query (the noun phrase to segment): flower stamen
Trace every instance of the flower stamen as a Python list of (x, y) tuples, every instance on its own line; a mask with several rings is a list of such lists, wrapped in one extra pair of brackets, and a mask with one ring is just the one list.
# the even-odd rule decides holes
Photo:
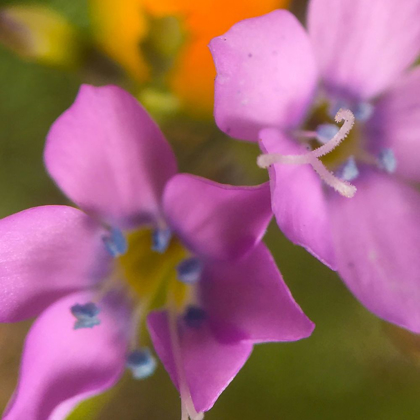
[(353, 126), (355, 119), (353, 113), (347, 109), (340, 109), (337, 113), (335, 117), (336, 122), (345, 121), (338, 132), (325, 144), (316, 149), (301, 155), (284, 155), (275, 153), (271, 154), (264, 154), (259, 156), (256, 163), (262, 168), (266, 168), (273, 164), (278, 163), (292, 165), (310, 164), (325, 183), (333, 188), (342, 195), (348, 198), (353, 197), (357, 189), (347, 181), (341, 180), (326, 168), (319, 158), (329, 153), (333, 150), (346, 138)]
[(172, 236), (172, 232), (169, 228), (165, 228), (161, 229), (162, 228), (158, 229), (155, 229), (152, 234), (152, 250), (159, 253), (164, 254), (167, 249), (171, 240)]
[(140, 339), (142, 323), (144, 317), (148, 310), (149, 304), (146, 300), (143, 304), (139, 304), (134, 310), (132, 316), (132, 326), (133, 328), (131, 341), (130, 345), (133, 350), (128, 355), (126, 361), (126, 366), (131, 372), (134, 378), (138, 380), (142, 380), (148, 378), (155, 372), (157, 365), (157, 360), (152, 354), (149, 348), (140, 346)]
[(102, 238), (106, 249), (111, 256), (115, 258), (125, 254), (128, 249), (128, 244), (124, 235), (122, 231), (116, 228), (111, 228), (109, 235)]
[(394, 173), (396, 169), (397, 165), (397, 161), (394, 153), (392, 149), (387, 148), (383, 148), (379, 153), (378, 158), (378, 165), (380, 169), (382, 169), (388, 173)]
[(84, 304), (75, 304), (70, 308), (71, 312), (76, 319), (74, 326), (74, 330), (79, 329), (92, 328), (95, 326), (100, 325), (101, 322), (98, 317), (100, 310), (95, 303), (91, 302)]
[(347, 181), (351, 181), (355, 179), (359, 176), (359, 170), (356, 163), (355, 159), (352, 155), (342, 166), (340, 169), (339, 173), (339, 177), (343, 180)]
[(201, 327), (207, 316), (205, 311), (201, 308), (197, 306), (191, 305), (189, 305), (186, 309), (186, 310), (183, 317), (185, 324), (190, 328), (192, 328), (197, 329)]
[(134, 350), (128, 356), (126, 362), (126, 367), (131, 370), (132, 374), (134, 378), (140, 380), (145, 379), (150, 376), (155, 372), (157, 365), (156, 358), (152, 354), (148, 347)]
[(337, 125), (333, 124), (322, 124), (317, 127), (315, 134), (316, 134), (316, 138), (320, 143), (325, 144), (329, 142), (339, 131), (339, 127)]
[(145, 300), (134, 308), (131, 319), (132, 324), (131, 343), (131, 348), (136, 349), (140, 341), (142, 323), (148, 310), (148, 302), (149, 301)]
[(197, 282), (200, 280), (202, 272), (202, 264), (200, 260), (196, 257), (192, 257), (183, 260), (178, 264), (177, 269), (177, 278), (182, 282), (188, 284), (192, 284)]

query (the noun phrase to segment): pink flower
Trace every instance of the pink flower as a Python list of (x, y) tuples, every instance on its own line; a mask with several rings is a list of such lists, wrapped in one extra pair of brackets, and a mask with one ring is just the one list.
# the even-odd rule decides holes
[[(308, 6), (308, 34), (292, 14), (280, 10), (236, 24), (224, 35), (212, 40), (210, 47), (218, 70), (215, 99), (215, 116), (218, 126), (225, 132), (239, 139), (259, 141), (265, 155), (259, 158), (260, 165), (269, 167), (273, 210), (279, 226), (290, 240), (302, 246), (333, 269), (337, 269), (347, 286), (368, 309), (383, 319), (419, 333), (420, 327), (420, 195), (409, 183), (420, 181), (420, 68), (410, 68), (420, 53), (420, 0), (409, 0), (399, 3), (392, 0), (311, 0)], [(339, 117), (346, 122), (340, 130), (333, 122), (334, 115), (342, 107)], [(348, 138), (336, 149), (355, 122)], [(333, 187), (347, 198), (326, 187), (325, 183)]]
[(269, 186), (239, 187), (223, 185), (190, 175), (178, 174), (174, 155), (159, 129), (133, 97), (119, 88), (83, 86), (74, 104), (54, 124), (49, 133), (45, 151), (45, 162), (51, 176), (68, 197), (83, 210), (65, 206), (49, 206), (33, 208), (0, 220), (0, 300), (0, 318), (2, 322), (14, 322), (37, 316), (26, 340), (18, 386), (3, 417), (8, 420), (18, 419), (39, 420), (64, 418), (79, 402), (112, 386), (127, 367), (140, 379), (152, 374), (157, 363), (147, 344), (149, 339), (146, 324), (157, 353), (181, 394), (184, 417), (201, 418), (200, 413), (209, 409), (249, 357), (254, 343), (298, 340), (311, 334), (314, 326), (293, 300), (269, 252), (261, 240), (271, 216)]

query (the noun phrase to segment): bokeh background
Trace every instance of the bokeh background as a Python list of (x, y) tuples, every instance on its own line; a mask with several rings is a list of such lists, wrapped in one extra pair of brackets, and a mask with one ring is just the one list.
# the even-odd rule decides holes
[[(294, 296), (306, 313), (317, 325), (312, 337), (300, 342), (256, 346), (251, 358), (205, 418), (211, 420), (254, 419), (393, 420), (411, 420), (420, 418), (420, 338), (382, 322), (369, 313), (355, 300), (335, 274), (301, 249), (288, 242), (273, 222), (265, 238)], [(42, 155), (45, 137), (51, 124), (73, 101), (81, 82), (119, 83), (129, 89), (132, 85), (114, 63), (93, 48), (82, 68), (43, 65), (35, 60), (25, 60), (0, 44), (0, 218), (35, 205), (67, 203), (43, 168)], [(266, 171), (259, 170), (254, 163), (258, 152), (256, 146), (228, 139), (217, 130), (210, 116), (197, 118), (184, 113), (176, 113), (172, 116), (165, 110), (159, 110), (159, 103), (169, 103), (171, 98), (158, 98), (150, 106), (175, 150), (182, 170), (205, 176), (221, 182), (237, 184), (256, 184), (267, 179)], [(180, 401), (177, 393), (161, 365), (154, 376), (142, 382), (135, 381), (127, 373), (116, 388), (102, 397), (83, 405), (72, 415), (71, 419), (169, 419), (180, 419)], [(12, 325), (0, 325), (0, 410), (4, 409), (16, 384), (22, 345), (31, 321)], [(85, 42), (92, 37), (92, 17), (87, 0), (27, 0), (25, 4), (42, 4), (58, 12), (69, 21)], [(302, 19), (306, 1), (295, 1), (290, 6)], [(11, 0), (1, 0), (1, 7), (19, 3)]]

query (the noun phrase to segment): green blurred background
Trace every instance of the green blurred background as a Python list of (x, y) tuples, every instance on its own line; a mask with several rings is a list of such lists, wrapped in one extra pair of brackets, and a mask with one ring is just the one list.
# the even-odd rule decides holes
[[(206, 419), (324, 419), (346, 419), (410, 420), (420, 418), (420, 339), (382, 322), (369, 313), (355, 300), (335, 274), (302, 250), (287, 242), (273, 222), (265, 238), (295, 298), (317, 327), (311, 338), (299, 342), (256, 346), (251, 358), (211, 411), (206, 415)], [(65, 199), (47, 176), (41, 160), (45, 137), (50, 125), (73, 101), (82, 79), (79, 74), (48, 67), (22, 60), (4, 48), (0, 47), (0, 218), (35, 205), (66, 203)], [(176, 150), (182, 170), (206, 176), (218, 181), (239, 184), (255, 184), (266, 179), (266, 172), (258, 169), (254, 164), (258, 151), (255, 146), (226, 139), (211, 122), (196, 121), (183, 117), (164, 120), (163, 129)], [(89, 405), (72, 417), (91, 419), (180, 419), (180, 398), (161, 365), (154, 376), (143, 382), (136, 382), (127, 374), (116, 388), (98, 402), (93, 410)], [(30, 322), (12, 325), (0, 325), (0, 409), (4, 408), (16, 384), (22, 345)], [(43, 0), (42, 4), (52, 6), (88, 36), (90, 25), (86, 0)], [(302, 11), (304, 1), (295, 1), (292, 6), (295, 11)], [(2, 0), (2, 6), (18, 2)]]

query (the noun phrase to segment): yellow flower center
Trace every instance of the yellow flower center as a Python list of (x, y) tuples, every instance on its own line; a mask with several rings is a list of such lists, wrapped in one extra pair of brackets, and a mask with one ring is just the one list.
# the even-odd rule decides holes
[(121, 273), (123, 278), (127, 283), (134, 298), (140, 302), (143, 307), (147, 307), (148, 310), (158, 307), (165, 306), (168, 297), (168, 293), (170, 292), (178, 307), (184, 306), (189, 296), (190, 287), (177, 279), (177, 269), (178, 264), (189, 256), (188, 252), (176, 237), (172, 238), (165, 252), (161, 253), (152, 250), (152, 231), (148, 229), (143, 229), (129, 234), (127, 238), (128, 246), (128, 251), (117, 259), (117, 268)]

